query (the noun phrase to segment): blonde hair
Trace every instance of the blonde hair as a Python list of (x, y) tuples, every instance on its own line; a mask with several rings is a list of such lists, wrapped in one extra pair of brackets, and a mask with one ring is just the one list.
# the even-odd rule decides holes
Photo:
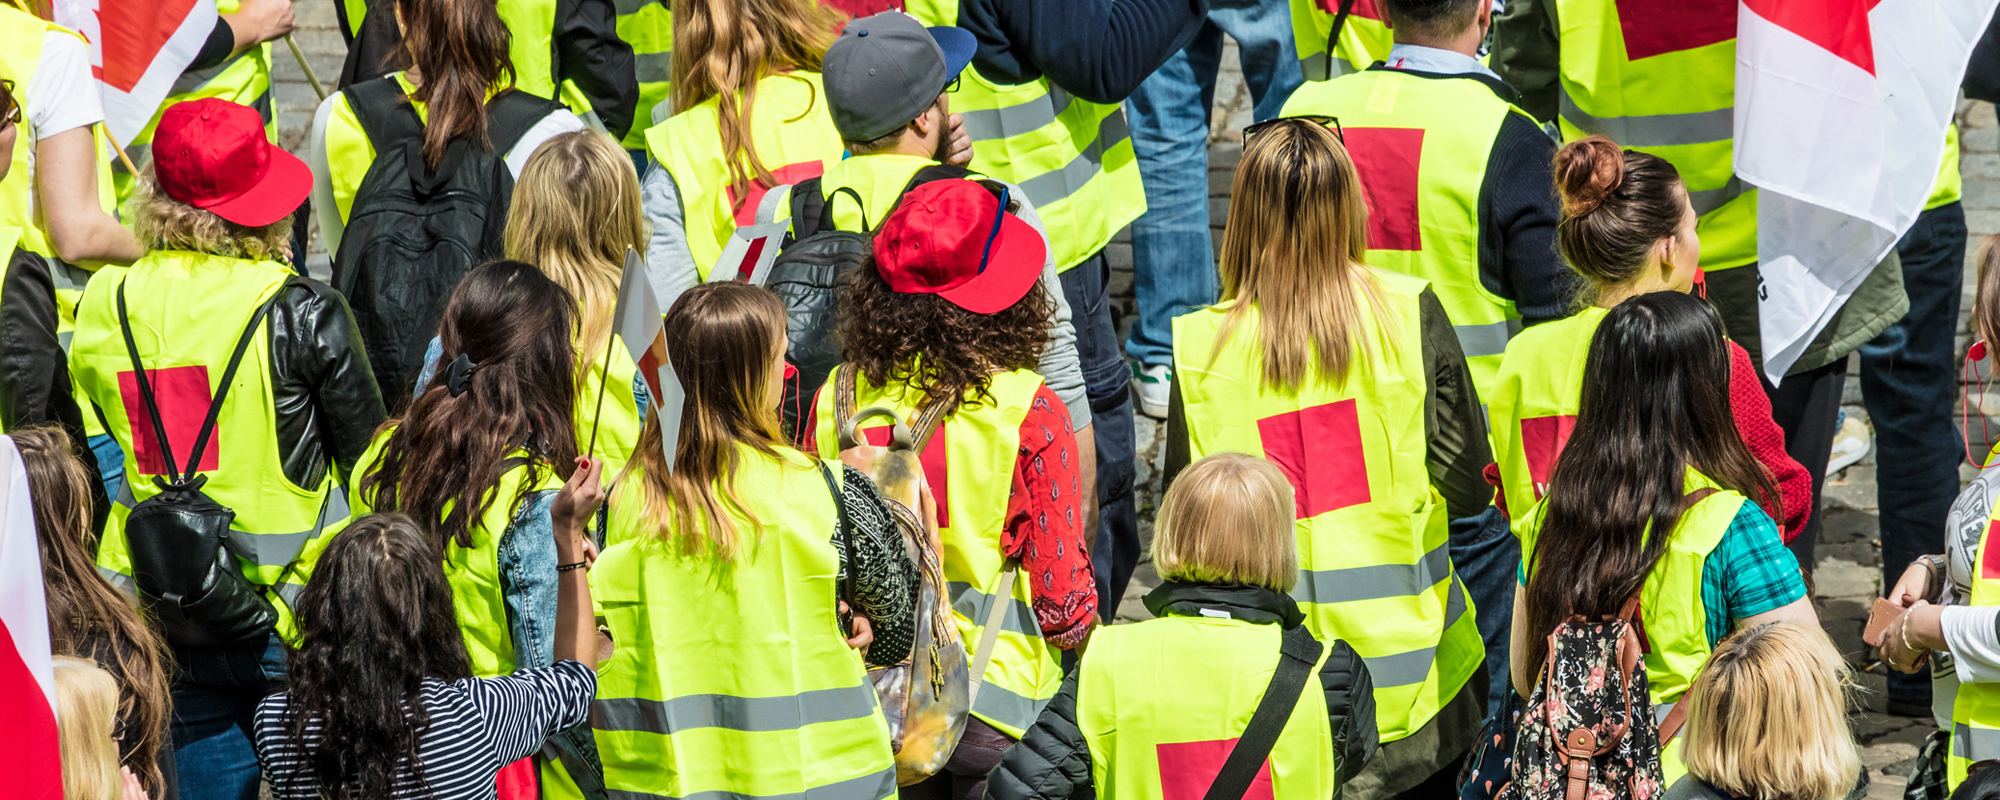
[(526, 163), (514, 188), (505, 234), (506, 257), (533, 265), (577, 299), (581, 324), (579, 345), (586, 365), (599, 358), (610, 330), (626, 250), (645, 251), (649, 233), (636, 173), (626, 152), (607, 136), (597, 131), (585, 130), (556, 135), (537, 148)]
[(746, 185), (753, 179), (768, 189), (777, 183), (757, 154), (748, 123), (754, 111), (756, 83), (764, 77), (794, 71), (817, 72), (845, 16), (812, 0), (672, 0), (671, 9), (674, 23), (671, 92), (675, 112), (691, 108), (713, 97), (718, 99), (718, 118), (722, 148), (731, 186)]
[(1740, 631), (1719, 645), (1691, 688), (1682, 756), (1690, 774), (1736, 796), (1758, 800), (1837, 800), (1847, 795), (1856, 781), (1860, 764), (1846, 715), (1849, 668), (1822, 630), (1791, 622), (1773, 622)]
[(1371, 271), (1365, 265), (1367, 211), (1355, 165), (1334, 131), (1313, 122), (1281, 123), (1248, 140), (1235, 180), (1218, 262), (1224, 302), (1235, 301), (1224, 320), (1212, 360), (1253, 307), (1261, 316), (1262, 386), (1276, 391), (1295, 391), (1311, 376), (1330, 385), (1343, 385), (1355, 358), (1355, 337), (1363, 331), (1359, 304), (1365, 298), (1379, 327), (1392, 326)]
[(1288, 593), (1298, 581), (1294, 491), (1288, 479), (1276, 466), (1261, 458), (1239, 453), (1218, 453), (1195, 462), (1181, 473), (1167, 491), (1156, 519), (1152, 558), (1161, 579), (1205, 583), (1230, 583), (1254, 585)]
[(135, 227), (141, 242), (150, 250), (171, 250), (195, 252), (256, 261), (288, 261), (290, 256), (293, 216), (289, 215), (271, 224), (253, 228), (228, 221), (213, 213), (175, 200), (157, 188), (149, 173), (147, 179), (140, 181), (141, 193), (137, 203)]
[(119, 699), (118, 684), (111, 675), (89, 660), (68, 656), (55, 656), (54, 676), (57, 699), (60, 755), (64, 795), (69, 800), (117, 800), (123, 797), (124, 789), (118, 745), (113, 737)]

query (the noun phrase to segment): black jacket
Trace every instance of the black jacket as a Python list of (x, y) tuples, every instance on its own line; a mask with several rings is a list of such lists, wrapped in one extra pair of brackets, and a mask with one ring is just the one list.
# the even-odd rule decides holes
[(1208, 0), (960, 0), (957, 26), (973, 33), (978, 44), (973, 63), (983, 77), (1000, 84), (1015, 85), (1043, 78), (1072, 95), (1095, 103), (1120, 104), (1138, 85), (1195, 37), (1207, 20)]
[[(988, 776), (987, 797), (996, 800), (1063, 800), (1091, 784), (1092, 763), (1088, 745), (1076, 719), (1078, 668), (1070, 673), (1059, 691), (1018, 743), (1008, 749)], [(1338, 781), (1343, 784), (1358, 773), (1377, 749), (1378, 739), (1371, 679), (1362, 660), (1347, 642), (1335, 639), (1319, 673), (1331, 726)], [(1294, 601), (1284, 594), (1257, 587), (1183, 583), (1168, 581), (1143, 598), (1148, 609), (1157, 615), (1196, 615), (1203, 610), (1222, 611), (1239, 620), (1288, 628), (1303, 624), (1304, 617)]]
[[(99, 474), (98, 462), (87, 441), (81, 409), (74, 399), (65, 348), (58, 330), (58, 311), (55, 297), (57, 274), (51, 270), (61, 270), (65, 286), (88, 274), (17, 246), (6, 262), (4, 276), (0, 276), (0, 431), (12, 431), (47, 422), (61, 427), (72, 439), (72, 452), (92, 475)], [(91, 481), (94, 528), (100, 530), (109, 513), (109, 500), (100, 481)]]

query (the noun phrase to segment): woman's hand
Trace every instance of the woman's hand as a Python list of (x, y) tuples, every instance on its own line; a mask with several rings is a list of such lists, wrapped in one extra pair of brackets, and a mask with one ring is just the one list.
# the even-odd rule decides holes
[(846, 645), (855, 650), (863, 650), (871, 644), (873, 639), (872, 626), (867, 617), (857, 612), (852, 612), (848, 604), (844, 601), (837, 601), (839, 614), (850, 614), (852, 634), (845, 639)]
[(565, 564), (582, 560), (594, 560), (593, 549), (582, 534), (587, 520), (595, 514), (605, 497), (600, 483), (604, 463), (601, 458), (577, 457), (575, 471), (556, 496), (551, 507), (551, 515), (559, 556)]
[(1929, 649), (1941, 639), (1938, 620), (1942, 609), (1918, 598), (1906, 611), (1885, 629), (1878, 650), (1878, 655), (1885, 664), (1899, 672), (1914, 673), (1924, 662)]
[(123, 800), (149, 800), (148, 794), (139, 780), (131, 771), (129, 767), (121, 767), (121, 774), (123, 786)]
[(1931, 596), (1931, 573), (1922, 560), (1917, 560), (1908, 565), (1905, 571), (1885, 598), (1899, 606), (1909, 608), (1915, 603)]

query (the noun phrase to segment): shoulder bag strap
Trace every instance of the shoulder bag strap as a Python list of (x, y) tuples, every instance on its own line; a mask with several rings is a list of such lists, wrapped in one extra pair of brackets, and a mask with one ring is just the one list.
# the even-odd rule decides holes
[(1302, 624), (1284, 631), (1278, 666), (1253, 716), (1206, 792), (1203, 800), (1241, 800), (1279, 738), (1319, 659), (1323, 646)]
[(386, 151), (407, 140), (422, 140), (423, 122), (403, 93), (400, 83), (391, 75), (354, 84), (343, 90), (348, 96), (349, 105), (371, 145), (378, 154)]
[(518, 89), (501, 92), (484, 105), (488, 116), (488, 136), (496, 156), (504, 158), (534, 126), (555, 111), (567, 109), (560, 102), (539, 97)]
[(211, 438), (218, 421), (220, 412), (242, 359), (259, 326), (285, 290), (287, 284), (281, 284), (277, 291), (256, 309), (239, 338), (210, 405), (208, 412), (195, 442), (184, 475), (194, 476), (202, 454)]
[[(842, 363), (836, 370), (833, 391), (833, 413), (836, 432), (844, 429), (857, 410), (856, 385), (858, 370), (852, 361)], [(848, 446), (845, 442), (836, 444), (843, 449)]]
[(1012, 606), (1011, 592), (1019, 571), (1019, 562), (1015, 559), (1008, 559), (982, 625), (982, 635), (969, 669), (968, 706), (975, 701), (984, 683), (984, 672), (990, 660), (1007, 612)]
[[(838, 523), (836, 535), (839, 540), (838, 545), (844, 554), (845, 566), (841, 589), (842, 598), (850, 602), (850, 612), (859, 613), (856, 579), (859, 567), (853, 543), (854, 529), (840, 486), (836, 482), (831, 471), (824, 460), (818, 460), (818, 466), (836, 507)], [(852, 635), (851, 627), (848, 633)]]
[(138, 354), (130, 324), (124, 289), (126, 284), (121, 280), (116, 293), (117, 310), (124, 341), (128, 352), (143, 403), (148, 414), (162, 457), (162, 462), (167, 472), (167, 479), (170, 484), (177, 484), (181, 482), (178, 466), (172, 452), (170, 442), (162, 421), (148, 375)]
[(1341, 0), (1333, 25), (1329, 33), (1326, 49), (1326, 77), (1329, 81), (1337, 75), (1334, 68), (1338, 39), (1353, 8), (1356, 0)]

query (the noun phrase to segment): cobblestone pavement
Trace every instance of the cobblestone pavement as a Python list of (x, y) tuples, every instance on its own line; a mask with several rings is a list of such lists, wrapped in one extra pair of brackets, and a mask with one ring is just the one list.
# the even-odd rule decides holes
[[(1817, 553), (1816, 602), (1826, 629), (1857, 669), (1869, 669), (1872, 659), (1858, 639), (1869, 603), (1879, 590), (1879, 548), (1874, 476), (1878, 467), (1872, 455), (1829, 479), (1825, 492), (1825, 520)], [(1883, 679), (1877, 667), (1858, 672), (1852, 721), (1871, 775), (1870, 798), (1899, 797), (1904, 775), (1931, 723), (1883, 714)], [(1973, 243), (2000, 230), (2000, 130), (1991, 104), (1967, 103), (1960, 109), (1966, 213)], [(1236, 69), (1233, 49), (1225, 54), (1209, 148), (1211, 226), (1217, 241), (1228, 207), (1230, 182), (1241, 147), (1240, 129), (1249, 122), (1250, 97)], [(301, 152), (317, 99), (299, 67), (282, 46), (276, 50), (274, 90), (283, 145)], [(300, 30), (295, 36), (330, 90), (345, 54), (331, 1), (295, 5)], [(1151, 519), (1159, 501), (1162, 424), (1140, 416), (1138, 426), (1141, 535), (1151, 541)], [(1133, 312), (1130, 242), (1122, 233), (1108, 249), (1113, 268), (1114, 309), (1122, 329)], [(1148, 616), (1137, 600), (1159, 580), (1149, 563), (1142, 563), (1116, 614), (1120, 622)], [(1961, 315), (1960, 353), (1970, 344), (1970, 334), (1964, 332), (1973, 293), (1974, 266), (1969, 252)], [(1843, 402), (1848, 414), (1867, 418), (1852, 368)], [(1971, 392), (1980, 406), (2000, 417), (2000, 389)], [(312, 273), (325, 279), (328, 265), (322, 244), (314, 241)], [(1993, 434), (2000, 435), (2000, 418), (1991, 420)]]

